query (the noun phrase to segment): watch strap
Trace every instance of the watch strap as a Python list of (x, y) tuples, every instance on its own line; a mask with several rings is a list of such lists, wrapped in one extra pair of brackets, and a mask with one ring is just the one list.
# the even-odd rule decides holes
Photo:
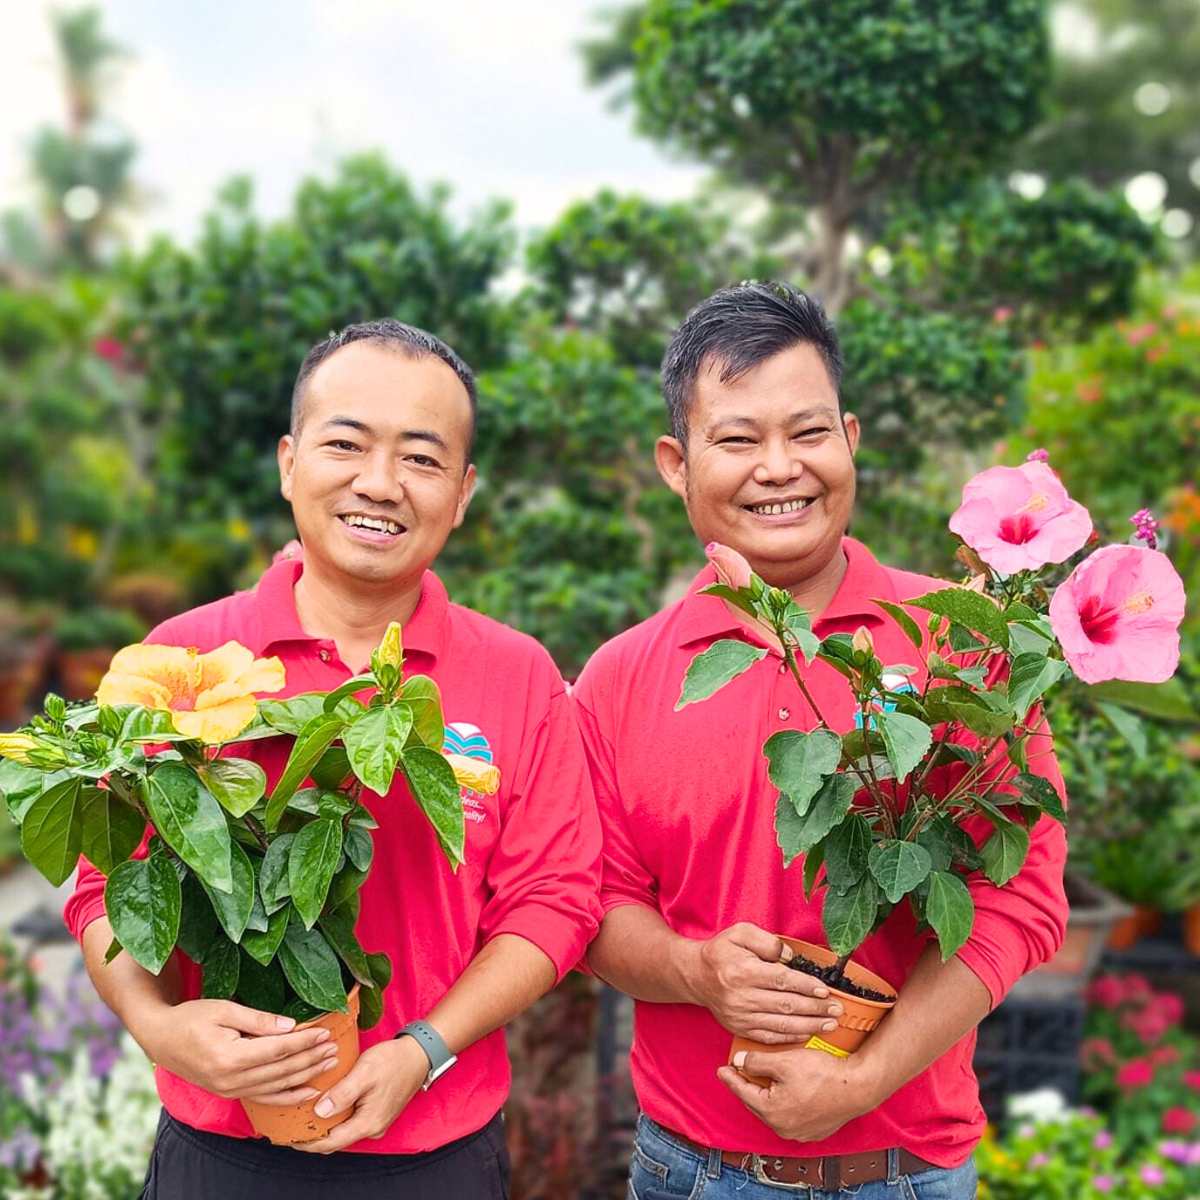
[(422, 1087), (426, 1090), (457, 1061), (456, 1055), (452, 1053), (441, 1035), (424, 1021), (413, 1021), (404, 1027), (395, 1035), (397, 1039), (404, 1036), (410, 1036), (419, 1044), (430, 1062), (430, 1070)]

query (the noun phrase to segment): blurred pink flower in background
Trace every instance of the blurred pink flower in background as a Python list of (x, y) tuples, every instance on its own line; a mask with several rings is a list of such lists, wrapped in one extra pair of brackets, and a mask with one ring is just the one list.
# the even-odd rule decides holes
[(1148, 1086), (1153, 1080), (1155, 1072), (1153, 1064), (1145, 1059), (1133, 1059), (1122, 1065), (1118, 1070), (1116, 1076), (1116, 1082), (1121, 1088), (1129, 1090)]
[(1153, 683), (1164, 682), (1172, 676), (1179, 662), (1179, 625), (1184, 616), (1185, 596), (1183, 582), (1163, 553), (1136, 546), (1106, 546), (1090, 556), (1056, 589), (1049, 608), (1050, 623), (1071, 668), (1082, 681), (1091, 684), (1113, 679)]
[(1014, 468), (999, 466), (983, 471), (967, 482), (963, 490), (963, 503), (950, 518), (949, 527), (991, 567), (1004, 574), (1037, 569), (1048, 563), (1060, 563), (1084, 546), (1093, 528), (1088, 510), (1070, 497), (1055, 473), (1045, 463), (1034, 461)]
[(713, 542), (706, 546), (706, 555), (715, 568), (720, 582), (731, 588), (738, 589), (750, 586), (752, 570), (749, 563), (739, 552), (719, 543)]

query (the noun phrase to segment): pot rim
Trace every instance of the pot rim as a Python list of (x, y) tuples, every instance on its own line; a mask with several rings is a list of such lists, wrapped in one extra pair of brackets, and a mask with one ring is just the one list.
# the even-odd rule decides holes
[[(897, 1003), (899, 990), (877, 973), (861, 964), (854, 964), (860, 969), (867, 972), (886, 986), (894, 995), (890, 1001), (877, 1001), (854, 995), (831, 985), (827, 985), (831, 993), (856, 1004), (883, 1011), (888, 1011)], [(828, 947), (785, 935), (777, 935), (793, 948), (798, 947), (809, 957), (805, 950), (818, 950), (828, 955), (833, 953)]]

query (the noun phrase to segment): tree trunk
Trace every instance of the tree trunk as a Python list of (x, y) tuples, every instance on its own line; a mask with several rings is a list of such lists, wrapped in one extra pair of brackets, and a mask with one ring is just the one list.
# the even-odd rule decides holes
[(816, 225), (815, 256), (817, 264), (811, 287), (830, 317), (836, 317), (846, 301), (849, 289), (849, 274), (845, 261), (846, 242), (851, 222), (850, 213), (837, 203), (824, 203), (813, 209), (813, 215)]

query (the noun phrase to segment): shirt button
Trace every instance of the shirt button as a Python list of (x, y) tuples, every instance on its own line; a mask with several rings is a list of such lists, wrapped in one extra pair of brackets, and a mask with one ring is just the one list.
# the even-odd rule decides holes
[(787, 720), (790, 716), (790, 711), (786, 708), (780, 708), (778, 711), (778, 718), (781, 722)]
[(328, 650), (323, 649), (319, 651), (319, 655), (320, 659), (324, 662), (330, 661), (330, 654)]

